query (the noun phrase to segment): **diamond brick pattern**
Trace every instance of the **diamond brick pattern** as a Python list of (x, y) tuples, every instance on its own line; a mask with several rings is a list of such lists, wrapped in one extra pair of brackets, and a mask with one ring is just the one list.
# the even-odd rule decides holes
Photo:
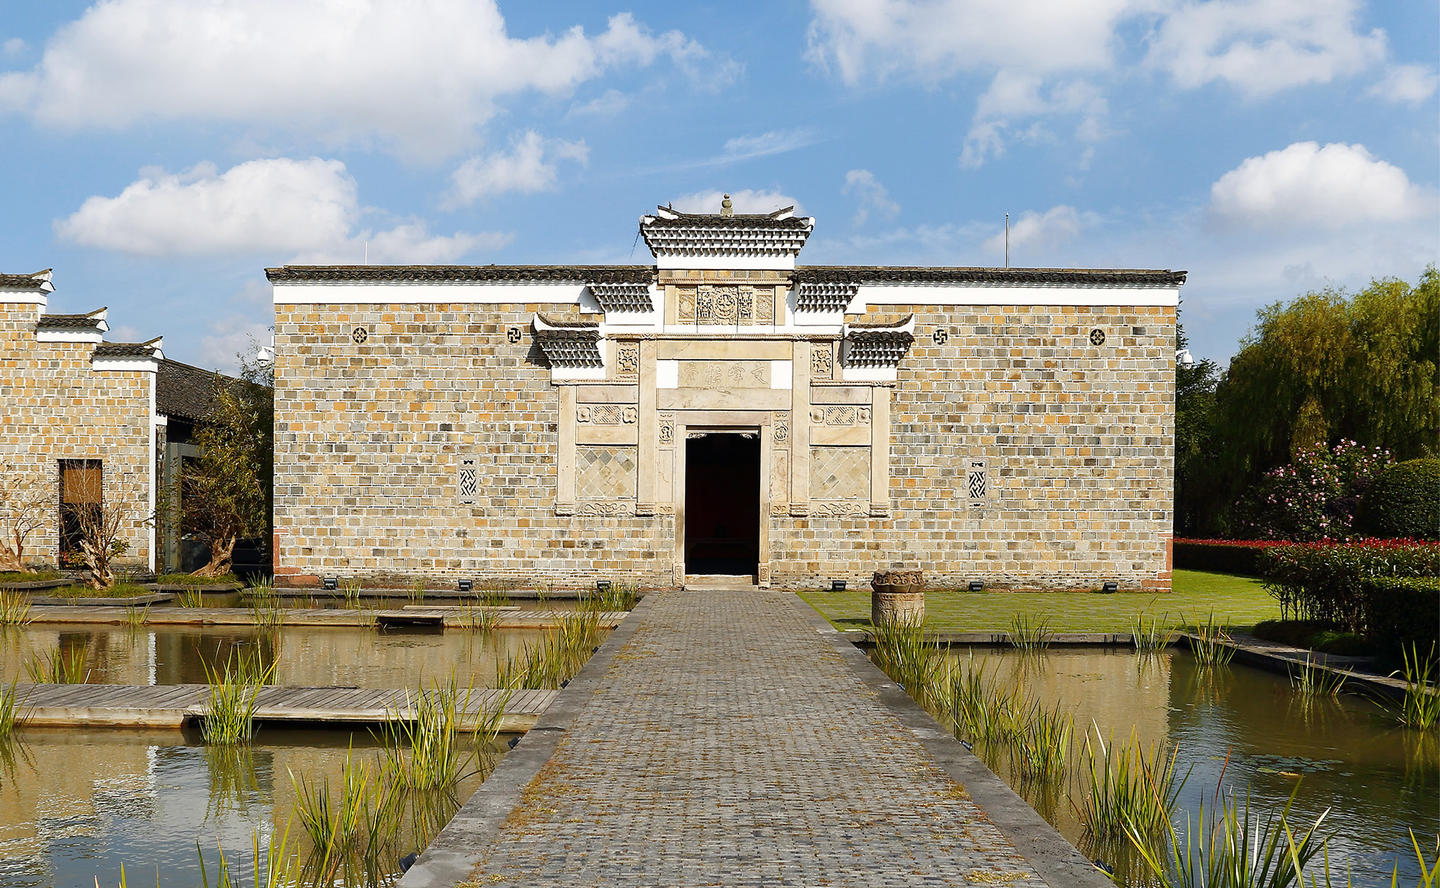
[(636, 495), (636, 448), (624, 446), (579, 446), (576, 455), (576, 484), (577, 498), (582, 500), (632, 498)]
[(870, 449), (866, 447), (817, 447), (812, 449), (810, 497), (817, 500), (840, 499), (866, 499), (869, 495), (869, 463)]

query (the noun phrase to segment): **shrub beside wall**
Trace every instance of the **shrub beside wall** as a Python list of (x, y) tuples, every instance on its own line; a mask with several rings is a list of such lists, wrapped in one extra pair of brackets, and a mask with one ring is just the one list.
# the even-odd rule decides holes
[[(1365, 632), (1366, 614), (1366, 596), (1360, 585), (1363, 580), (1376, 578), (1440, 576), (1440, 545), (1412, 540), (1367, 540), (1353, 543), (1310, 543), (1279, 546), (1265, 550), (1260, 557), (1267, 591), (1280, 602), (1283, 618), (1329, 620), (1349, 632)], [(1433, 610), (1429, 620), (1433, 626), (1435, 618)]]
[(1361, 504), (1359, 522), (1366, 532), (1383, 537), (1407, 537), (1419, 539), (1436, 539), (1440, 534), (1440, 458), (1423, 458), (1401, 462), (1385, 468), (1376, 475)]
[(1174, 565), (1177, 569), (1182, 569), (1258, 576), (1262, 575), (1261, 553), (1267, 549), (1291, 544), (1285, 541), (1256, 540), (1176, 539), (1173, 543)]
[(1386, 577), (1368, 578), (1362, 581), (1367, 636), (1370, 640), (1393, 654), (1413, 644), (1422, 654), (1434, 645), (1440, 645), (1440, 576), (1422, 577)]

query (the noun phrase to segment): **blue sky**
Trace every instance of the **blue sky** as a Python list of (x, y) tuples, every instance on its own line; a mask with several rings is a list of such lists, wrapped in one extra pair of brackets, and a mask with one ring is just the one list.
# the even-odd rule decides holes
[(96, 4), (0, 2), (0, 273), (56, 269), (51, 312), (109, 306), (113, 341), (164, 334), (171, 358), (228, 369), (250, 336), (266, 337), (271, 307), (263, 267), (295, 262), (519, 263), (648, 262), (636, 218), (659, 203), (714, 211), (724, 190), (746, 211), (795, 204), (818, 221), (802, 263), (1002, 265), (1004, 213), (1010, 212), (1012, 265), (1189, 269), (1182, 316), (1197, 354), (1227, 360), (1261, 305), (1326, 285), (1360, 288), (1377, 275), (1412, 279), (1440, 257), (1440, 118), (1436, 66), (1440, 19), (1434, 0), (826, 0), (715, 4), (313, 0), (113, 0)]

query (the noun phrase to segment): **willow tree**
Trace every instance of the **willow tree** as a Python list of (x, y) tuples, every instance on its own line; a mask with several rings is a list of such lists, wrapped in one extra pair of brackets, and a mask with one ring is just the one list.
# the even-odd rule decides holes
[(197, 458), (187, 459), (181, 473), (180, 508), (184, 530), (200, 536), (209, 544), (210, 560), (193, 574), (200, 576), (215, 577), (231, 571), (234, 549), (239, 540), (264, 534), (268, 523), (268, 487), (269, 441), (263, 429), (260, 405), (252, 384), (242, 381), (226, 382), (217, 376), (212, 413), (194, 437), (200, 452)]

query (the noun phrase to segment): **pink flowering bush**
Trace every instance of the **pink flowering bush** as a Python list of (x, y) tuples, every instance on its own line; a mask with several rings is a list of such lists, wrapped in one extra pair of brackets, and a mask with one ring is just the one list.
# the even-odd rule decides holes
[(1355, 514), (1361, 498), (1377, 474), (1392, 463), (1389, 451), (1365, 446), (1349, 440), (1343, 440), (1332, 447), (1317, 444), (1300, 452), (1292, 463), (1272, 469), (1242, 497), (1236, 508), (1241, 533), (1259, 539), (1304, 541), (1350, 539), (1354, 534)]

